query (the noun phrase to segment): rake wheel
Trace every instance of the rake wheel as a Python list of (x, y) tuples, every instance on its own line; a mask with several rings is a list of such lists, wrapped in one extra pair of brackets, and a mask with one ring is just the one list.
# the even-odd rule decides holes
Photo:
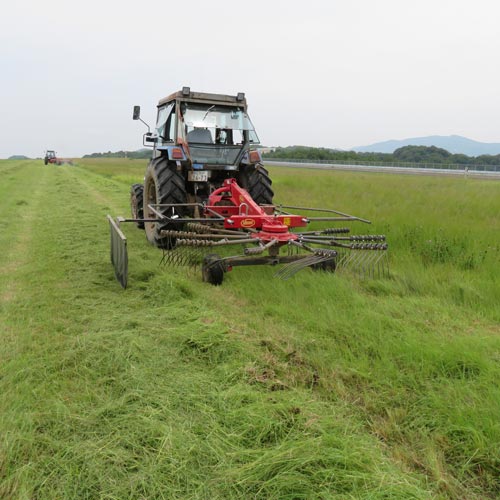
[(202, 275), (203, 281), (217, 286), (222, 284), (224, 277), (224, 269), (223, 265), (220, 261), (220, 256), (216, 254), (209, 254), (204, 257), (202, 267)]

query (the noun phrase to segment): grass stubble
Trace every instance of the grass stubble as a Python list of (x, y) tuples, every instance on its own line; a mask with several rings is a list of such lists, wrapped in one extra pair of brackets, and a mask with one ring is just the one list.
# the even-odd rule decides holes
[(176, 267), (158, 268), (161, 253), (146, 244), (142, 232), (129, 226), (130, 286), (125, 292), (116, 284), (110, 265), (106, 213), (127, 215), (129, 184), (142, 178), (145, 162), (125, 160), (80, 161), (77, 167), (43, 167), (41, 162), (0, 162), (0, 497), (18, 499), (93, 498), (111, 499), (162, 498), (365, 499), (494, 498), (500, 495), (499, 284), (500, 187), (495, 181), (272, 169), (277, 200), (297, 204), (327, 206), (374, 220), (373, 233), (387, 233), (391, 248), (391, 275), (383, 280), (360, 280), (350, 276), (303, 271), (287, 283), (272, 279), (272, 268), (235, 269), (220, 288), (203, 284), (198, 272)]

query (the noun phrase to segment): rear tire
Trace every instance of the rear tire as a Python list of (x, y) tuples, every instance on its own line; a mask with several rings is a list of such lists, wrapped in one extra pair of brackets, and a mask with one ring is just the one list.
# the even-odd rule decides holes
[[(131, 210), (132, 218), (137, 219), (143, 219), (144, 208), (143, 205), (143, 197), (144, 188), (143, 184), (133, 184), (131, 187), (130, 196)], [(144, 229), (144, 222), (135, 222), (136, 226), (140, 229)]]
[[(187, 203), (187, 195), (184, 177), (176, 170), (176, 166), (168, 163), (167, 158), (162, 157), (151, 160), (147, 168), (144, 182), (143, 201), (143, 218), (152, 219), (158, 218), (156, 214), (147, 207), (151, 204), (180, 204)], [(160, 248), (167, 249), (171, 249), (175, 247), (175, 238), (165, 238), (160, 235), (160, 230), (171, 229), (181, 229), (181, 225), (173, 223), (146, 222), (144, 223), (147, 240), (152, 244)], [(169, 217), (175, 215), (182, 218), (190, 215), (187, 207), (163, 207), (156, 210)]]
[(258, 164), (257, 166), (246, 167), (240, 171), (238, 182), (250, 195), (255, 202), (260, 205), (272, 205), (274, 193), (271, 186), (272, 182), (266, 169), (262, 165)]

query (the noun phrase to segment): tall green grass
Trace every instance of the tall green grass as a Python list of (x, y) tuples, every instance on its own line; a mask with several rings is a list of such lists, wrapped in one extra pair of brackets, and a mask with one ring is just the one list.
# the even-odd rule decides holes
[(500, 185), (493, 181), (271, 169), (278, 201), (331, 207), (374, 220), (370, 231), (387, 234), (391, 251), (391, 273), (388, 279), (363, 281), (354, 277), (304, 271), (288, 282), (273, 279), (271, 268), (238, 268), (227, 275), (222, 288), (203, 284), (198, 271), (158, 266), (162, 253), (146, 244), (143, 233), (129, 226), (130, 287), (124, 292), (115, 281), (109, 262), (109, 237), (104, 214), (128, 214), (128, 184), (141, 181), (146, 163), (135, 160), (81, 161), (78, 167), (45, 167), (34, 162), (0, 162), (0, 331), (0, 498), (276, 498), (381, 498), (494, 498), (499, 495), (499, 339), (498, 282)]

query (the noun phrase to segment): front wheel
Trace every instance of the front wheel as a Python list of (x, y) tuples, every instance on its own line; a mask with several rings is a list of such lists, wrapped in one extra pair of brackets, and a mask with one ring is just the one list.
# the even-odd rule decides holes
[[(158, 219), (158, 215), (150, 208), (150, 205), (187, 204), (187, 195), (184, 176), (177, 171), (175, 164), (169, 164), (167, 158), (161, 157), (151, 160), (147, 168), (144, 182), (143, 205), (143, 216), (147, 219)], [(175, 247), (175, 238), (161, 237), (161, 231), (167, 229), (180, 229), (179, 225), (172, 222), (161, 222), (145, 222), (144, 225), (147, 239), (152, 244), (160, 248), (167, 249), (171, 249)], [(168, 217), (182, 218), (190, 215), (186, 207), (172, 207), (158, 206), (154, 207), (156, 211)]]

